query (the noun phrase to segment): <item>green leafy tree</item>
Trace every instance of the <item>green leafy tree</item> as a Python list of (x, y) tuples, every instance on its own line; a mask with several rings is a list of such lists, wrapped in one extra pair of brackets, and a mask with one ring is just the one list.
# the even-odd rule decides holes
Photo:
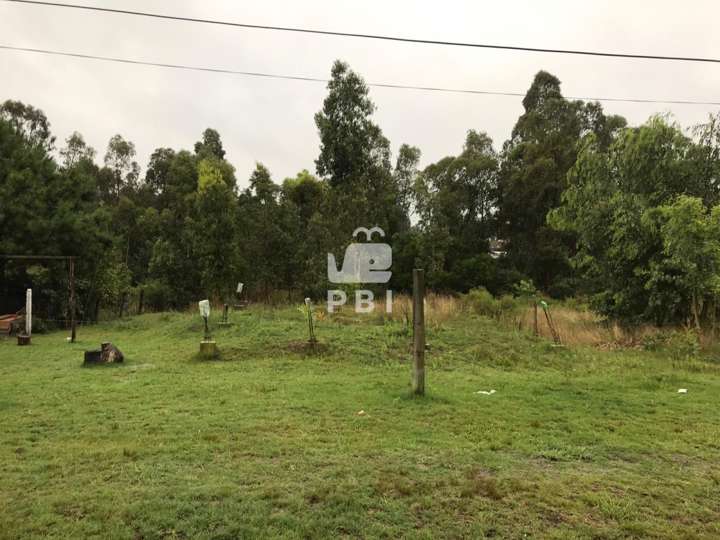
[(673, 266), (681, 271), (683, 283), (682, 287), (689, 291), (689, 305), (695, 326), (699, 331), (701, 323), (701, 316), (706, 299), (710, 301), (713, 321), (716, 307), (716, 300), (720, 292), (720, 206), (715, 206), (710, 212), (704, 205), (702, 199), (681, 194), (671, 203), (658, 208), (661, 223), (660, 230), (663, 246), (663, 252)]
[(720, 112), (709, 116), (708, 121), (692, 128), (695, 144), (691, 149), (689, 157), (694, 169), (692, 176), (694, 185), (693, 190), (702, 198), (705, 206), (713, 206), (720, 203)]
[(63, 159), (63, 167), (68, 170), (73, 168), (82, 162), (86, 162), (92, 163), (95, 157), (96, 152), (92, 147), (88, 146), (83, 137), (79, 132), (74, 132), (71, 136), (66, 139), (66, 146), (60, 150), (60, 154)]
[(350, 241), (350, 234), (357, 226), (380, 226), (390, 239), (395, 232), (409, 227), (409, 219), (402, 206), (401, 192), (392, 173), (390, 143), (372, 117), (376, 107), (369, 96), (368, 88), (363, 79), (344, 62), (336, 61), (333, 66), (327, 94), (322, 109), (314, 116), (320, 137), (320, 155), (316, 161), (317, 173), (329, 183), (328, 203), (333, 208), (332, 215), (334, 222), (329, 224), (339, 251)]
[(201, 141), (195, 143), (194, 149), (197, 156), (202, 159), (209, 158), (215, 158), (222, 161), (225, 157), (225, 153), (219, 133), (215, 130), (211, 128), (207, 128), (203, 133)]
[(428, 281), (432, 286), (445, 289), (464, 291), (479, 285), (486, 286), (491, 279), (494, 264), (488, 253), (488, 240), (495, 232), (494, 213), (497, 189), (498, 157), (493, 147), (491, 139), (485, 134), (470, 130), (461, 154), (456, 157), (447, 157), (427, 167), (420, 175), (416, 183), (417, 207), (420, 220), (419, 225), (424, 235), (424, 242), (428, 249), (421, 258), (428, 269)]
[(134, 159), (136, 154), (134, 144), (118, 134), (110, 139), (104, 159), (105, 166), (104, 183), (102, 187), (104, 198), (109, 201), (118, 203), (122, 194), (136, 190), (139, 177), (139, 166)]
[(292, 240), (289, 229), (287, 215), (280, 203), (281, 188), (272, 180), (269, 170), (259, 162), (249, 179), (249, 186), (240, 197), (238, 216), (241, 229), (243, 233), (240, 240), (240, 246), (243, 257), (247, 262), (245, 273), (250, 291), (270, 301), (273, 291), (289, 287), (288, 278), (288, 262), (294, 260)]
[(223, 180), (217, 181), (203, 182), (203, 175), (201, 171), (199, 191), (196, 201), (196, 217), (193, 223), (195, 231), (195, 262), (200, 269), (202, 288), (208, 296), (229, 299), (237, 281), (239, 267), (238, 254), (237, 199), (234, 192)]
[(376, 108), (369, 96), (368, 88), (363, 79), (344, 62), (336, 61), (332, 68), (330, 81), (328, 85), (328, 94), (324, 101), (322, 110), (315, 115), (315, 120), (320, 136), (320, 155), (316, 161), (318, 174), (327, 178), (333, 187), (342, 186), (376, 174), (378, 169), (388, 171), (390, 167), (389, 158), (390, 154), (389, 143), (371, 117)]
[(291, 289), (299, 291), (302, 298), (324, 296), (326, 277), (326, 254), (333, 244), (328, 233), (328, 221), (325, 216), (333, 211), (328, 206), (328, 184), (312, 175), (307, 170), (303, 170), (294, 178), (288, 178), (283, 182), (280, 199), (289, 245), (286, 255), (285, 274), (285, 281)]
[[(73, 255), (79, 258), (77, 270), (78, 292), (86, 296), (91, 292), (94, 273), (113, 237), (108, 213), (98, 206), (96, 195), (97, 168), (91, 161), (92, 150), (85, 148), (83, 157), (66, 166), (59, 167), (49, 152), (53, 139), (49, 131), (49, 123), (41, 111), (17, 102), (12, 102), (12, 107), (5, 106), (0, 117), (0, 227), (0, 253), (23, 254)], [(36, 313), (41, 317), (59, 319), (66, 318), (67, 300), (67, 268), (61, 263), (39, 262), (36, 266), (37, 272), (23, 262), (0, 260), (0, 296), (18, 303), (17, 292), (34, 286), (38, 305), (43, 307)], [(1, 306), (6, 309), (17, 309), (19, 305)]]
[(401, 144), (393, 173), (394, 180), (398, 193), (398, 201), (404, 213), (409, 216), (414, 209), (415, 197), (415, 186), (419, 173), (418, 166), (421, 156), (421, 152), (419, 148), (405, 144)]
[(569, 187), (563, 194), (563, 204), (549, 214), (549, 222), (553, 227), (577, 234), (578, 250), (573, 261), (583, 276), (596, 308), (606, 315), (629, 321), (649, 320), (660, 323), (682, 320), (688, 315), (689, 293), (686, 271), (676, 258), (670, 257), (666, 251), (657, 209), (672, 203), (679, 194), (701, 196), (703, 182), (696, 177), (697, 169), (691, 160), (693, 143), (676, 125), (669, 124), (663, 117), (654, 117), (642, 127), (624, 130), (606, 150), (593, 133), (587, 136), (575, 164), (569, 174)]
[(541, 288), (558, 296), (575, 292), (571, 280), (572, 274), (568, 259), (574, 252), (575, 239), (573, 234), (548, 227), (546, 221), (548, 212), (559, 205), (563, 191), (568, 187), (567, 173), (575, 163), (580, 138), (589, 133), (595, 133), (597, 144), (604, 148), (611, 143), (618, 129), (625, 126), (625, 120), (619, 117), (605, 117), (599, 104), (567, 100), (562, 96), (559, 79), (541, 70), (536, 76), (523, 101), (525, 111), (513, 128), (512, 138), (504, 144), (499, 187), (499, 214), (502, 236), (508, 240), (508, 257), (513, 266), (532, 279)]
[(52, 150), (54, 146), (55, 137), (51, 134), (49, 121), (42, 111), (20, 101), (6, 100), (0, 107), (0, 119), (8, 122), (15, 131), (22, 136), (29, 146), (39, 147), (43, 150), (48, 152)]
[(140, 222), (149, 230), (158, 230), (150, 252), (149, 271), (153, 293), (162, 301), (178, 307), (203, 295), (227, 300), (233, 290), (242, 266), (238, 243), (239, 227), (235, 171), (231, 164), (225, 160), (220, 137), (216, 131), (209, 129), (203, 133), (202, 140), (195, 145), (195, 153), (159, 148), (152, 154), (146, 175), (145, 183), (152, 196), (157, 215), (147, 210)]

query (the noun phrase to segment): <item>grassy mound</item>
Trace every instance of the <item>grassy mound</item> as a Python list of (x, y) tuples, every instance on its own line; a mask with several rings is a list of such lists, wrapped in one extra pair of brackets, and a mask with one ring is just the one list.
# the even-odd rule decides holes
[[(35, 336), (31, 347), (17, 347), (11, 340), (0, 341), (0, 411), (3, 435), (0, 441), (0, 537), (215, 538), (260, 537), (586, 537), (719, 537), (720, 510), (716, 496), (720, 487), (720, 425), (717, 402), (720, 391), (720, 366), (700, 358), (673, 359), (660, 351), (559, 348), (481, 317), (449, 317), (428, 327), (427, 397), (410, 397), (410, 333), (402, 320), (324, 316), (316, 327), (321, 346), (315, 351), (306, 348), (305, 323), (296, 310), (255, 309), (232, 314), (233, 326), (212, 329), (223, 356), (215, 363), (194, 359), (203, 330), (199, 317), (179, 313), (151, 314), (79, 330), (79, 343), (68, 344), (62, 332)], [(82, 369), (82, 352), (110, 340), (127, 356), (123, 364)]]

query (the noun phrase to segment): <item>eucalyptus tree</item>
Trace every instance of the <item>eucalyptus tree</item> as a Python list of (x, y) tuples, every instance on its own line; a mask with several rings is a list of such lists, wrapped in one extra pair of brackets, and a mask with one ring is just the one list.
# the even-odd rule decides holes
[(110, 138), (104, 158), (106, 185), (103, 185), (105, 198), (110, 202), (118, 203), (122, 195), (134, 191), (138, 185), (140, 170), (139, 165), (135, 160), (136, 152), (134, 143), (123, 138), (119, 133)]
[(401, 191), (392, 172), (390, 143), (372, 117), (376, 107), (369, 95), (368, 85), (345, 62), (337, 61), (333, 64), (327, 95), (323, 102), (323, 108), (314, 116), (320, 139), (320, 153), (315, 163), (318, 175), (329, 183), (328, 202), (334, 207), (331, 226), (339, 247), (350, 240), (350, 234), (357, 226), (380, 226), (390, 239), (395, 232), (409, 227), (409, 221), (401, 200)]
[(529, 277), (544, 290), (561, 295), (574, 293), (574, 286), (570, 280), (572, 274), (568, 259), (574, 252), (575, 235), (548, 227), (546, 221), (547, 212), (559, 205), (563, 191), (568, 187), (567, 173), (576, 161), (579, 142), (584, 135), (594, 132), (598, 144), (604, 147), (611, 143), (618, 130), (627, 124), (621, 117), (605, 116), (599, 104), (565, 100), (561, 92), (559, 78), (541, 70), (535, 77), (523, 101), (524, 112), (514, 126), (511, 138), (504, 144), (499, 185), (499, 215), (502, 236), (508, 241), (508, 257), (514, 266)]
[(479, 285), (487, 286), (492, 262), (488, 252), (488, 242), (495, 232), (495, 215), (499, 161), (488, 134), (470, 130), (467, 134), (462, 152), (457, 156), (450, 156), (426, 167), (419, 175), (415, 186), (419, 224), (422, 235), (420, 241), (425, 265), (428, 269), (428, 281), (432, 286), (454, 290), (466, 290)]

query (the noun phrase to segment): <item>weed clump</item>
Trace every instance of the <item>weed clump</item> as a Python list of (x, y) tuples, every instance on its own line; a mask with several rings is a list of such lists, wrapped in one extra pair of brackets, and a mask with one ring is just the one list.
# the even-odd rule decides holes
[(674, 361), (688, 360), (698, 356), (700, 352), (700, 340), (698, 334), (691, 330), (677, 330), (664, 333), (657, 333), (646, 336), (643, 340), (642, 345), (645, 350), (652, 351), (661, 351), (667, 354)]
[(476, 314), (492, 318), (498, 318), (502, 312), (501, 302), (495, 298), (492, 294), (483, 287), (479, 287), (471, 290), (463, 297), (463, 302), (468, 309)]

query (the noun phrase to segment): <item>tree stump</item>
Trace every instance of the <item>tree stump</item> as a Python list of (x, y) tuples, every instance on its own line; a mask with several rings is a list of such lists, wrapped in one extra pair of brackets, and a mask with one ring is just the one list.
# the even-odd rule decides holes
[(110, 342), (101, 343), (101, 348), (98, 350), (85, 351), (84, 356), (84, 364), (110, 363), (118, 363), (124, 361), (124, 356), (120, 350)]
[(84, 363), (87, 364), (100, 363), (101, 357), (101, 350), (93, 350), (89, 351), (84, 351)]
[(201, 358), (206, 359), (211, 359), (215, 358), (219, 356), (219, 352), (215, 341), (211, 340), (203, 340), (200, 344), (200, 349), (199, 354)]
[(110, 342), (106, 342), (101, 344), (101, 362), (106, 363), (123, 362), (124, 356), (121, 351)]
[(17, 337), (17, 341), (19, 346), (23, 346), (30, 345), (31, 341), (31, 336), (24, 334), (18, 334)]

